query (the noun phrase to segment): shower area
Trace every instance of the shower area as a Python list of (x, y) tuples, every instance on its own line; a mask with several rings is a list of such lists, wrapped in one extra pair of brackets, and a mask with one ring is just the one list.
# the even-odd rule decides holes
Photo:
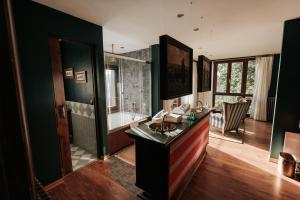
[(136, 51), (121, 55), (117, 55), (109, 53), (105, 53), (105, 69), (106, 91), (107, 116), (108, 132), (108, 138), (109, 154), (112, 154), (125, 147), (133, 143), (133, 141), (128, 137), (124, 131), (130, 127), (130, 124), (136, 122), (141, 123), (145, 121), (151, 116), (151, 65), (146, 61), (150, 60), (150, 49), (143, 49), (145, 50)]

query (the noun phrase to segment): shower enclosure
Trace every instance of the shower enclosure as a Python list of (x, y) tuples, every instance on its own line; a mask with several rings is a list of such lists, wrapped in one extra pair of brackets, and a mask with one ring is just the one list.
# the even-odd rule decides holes
[[(151, 66), (144, 60), (107, 53), (105, 53), (106, 98), (107, 110), (108, 133), (109, 135), (125, 128), (127, 129), (132, 122), (142, 121), (151, 116)], [(113, 138), (109, 137), (108, 140), (116, 140), (118, 136)]]

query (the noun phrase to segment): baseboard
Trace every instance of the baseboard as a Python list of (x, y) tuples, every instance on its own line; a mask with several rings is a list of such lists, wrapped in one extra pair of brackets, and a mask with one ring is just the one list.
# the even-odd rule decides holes
[(44, 187), (44, 189), (47, 193), (48, 192), (54, 188), (64, 183), (63, 179), (61, 179), (63, 178), (59, 179), (51, 183)]

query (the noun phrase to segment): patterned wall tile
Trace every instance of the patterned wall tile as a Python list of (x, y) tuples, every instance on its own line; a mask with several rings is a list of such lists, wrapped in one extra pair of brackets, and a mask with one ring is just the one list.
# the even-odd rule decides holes
[(87, 104), (75, 102), (67, 101), (67, 105), (68, 109), (71, 109), (72, 111), (72, 113), (82, 116), (87, 117), (93, 119), (95, 119), (94, 106), (94, 105)]
[(74, 144), (94, 154), (97, 154), (96, 132), (95, 117), (94, 110), (94, 106), (92, 105), (75, 102), (67, 101), (67, 107), (72, 110), (71, 117), (72, 122), (73, 138), (73, 144)]

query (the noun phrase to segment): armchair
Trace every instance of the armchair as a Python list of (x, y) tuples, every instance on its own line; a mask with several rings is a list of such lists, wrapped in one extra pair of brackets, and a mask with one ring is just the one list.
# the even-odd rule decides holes
[[(238, 135), (238, 130), (241, 123), (244, 119), (249, 109), (251, 102), (252, 101), (244, 101), (246, 102), (231, 103), (223, 102), (222, 107), (223, 107), (223, 111), (224, 112), (220, 113), (211, 114), (210, 121), (211, 126), (213, 126), (222, 129), (222, 134), (224, 137), (226, 132), (235, 130)], [(244, 143), (244, 139), (245, 127), (244, 130), (242, 137), (242, 143)]]

